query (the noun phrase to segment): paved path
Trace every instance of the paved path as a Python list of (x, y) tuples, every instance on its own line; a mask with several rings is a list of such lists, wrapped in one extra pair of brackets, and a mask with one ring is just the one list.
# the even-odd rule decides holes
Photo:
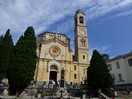
[(132, 99), (132, 93), (131, 91), (129, 95), (128, 96), (126, 91), (117, 91), (118, 97), (121, 99)]

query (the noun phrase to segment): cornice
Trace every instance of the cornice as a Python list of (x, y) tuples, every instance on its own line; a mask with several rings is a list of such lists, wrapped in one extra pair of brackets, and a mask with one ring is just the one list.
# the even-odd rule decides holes
[[(57, 60), (55, 59), (57, 61), (61, 63), (62, 62), (66, 63), (75, 64), (84, 65), (89, 66), (91, 64), (84, 63), (80, 63), (76, 61), (72, 61), (64, 60)], [(39, 60), (43, 61), (47, 61), (48, 62), (54, 59), (51, 59), (39, 58)]]

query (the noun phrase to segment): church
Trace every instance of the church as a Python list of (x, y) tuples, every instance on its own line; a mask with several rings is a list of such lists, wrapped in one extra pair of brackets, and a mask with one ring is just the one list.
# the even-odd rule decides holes
[(37, 45), (38, 43), (37, 51), (37, 55), (38, 57), (36, 67), (35, 77), (35, 81), (40, 82), (47, 82), (51, 80), (55, 81), (56, 82), (61, 80), (62, 73), (61, 75), (62, 69), (64, 72), (63, 79), (68, 82), (77, 83), (84, 82), (87, 78), (87, 69), (89, 65), (89, 56), (88, 37), (86, 21), (86, 17), (82, 10), (77, 10), (74, 19), (75, 24), (74, 29), (74, 39), (75, 37), (74, 43), (75, 48), (75, 52), (74, 56), (72, 50), (70, 47), (70, 38), (69, 38), (64, 34), (60, 33), (46, 32), (43, 33), (38, 35), (38, 40)]

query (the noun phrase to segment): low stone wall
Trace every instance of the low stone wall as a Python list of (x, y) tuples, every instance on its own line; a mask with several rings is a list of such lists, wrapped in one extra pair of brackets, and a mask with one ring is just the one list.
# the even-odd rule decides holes
[(0, 98), (3, 99), (16, 99), (16, 96), (7, 96), (1, 95)]

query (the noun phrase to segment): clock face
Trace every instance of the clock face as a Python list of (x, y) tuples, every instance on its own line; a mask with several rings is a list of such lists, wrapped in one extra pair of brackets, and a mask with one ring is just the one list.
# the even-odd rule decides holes
[(81, 29), (80, 34), (84, 35), (82, 34), (85, 34), (85, 31), (82, 31)]

